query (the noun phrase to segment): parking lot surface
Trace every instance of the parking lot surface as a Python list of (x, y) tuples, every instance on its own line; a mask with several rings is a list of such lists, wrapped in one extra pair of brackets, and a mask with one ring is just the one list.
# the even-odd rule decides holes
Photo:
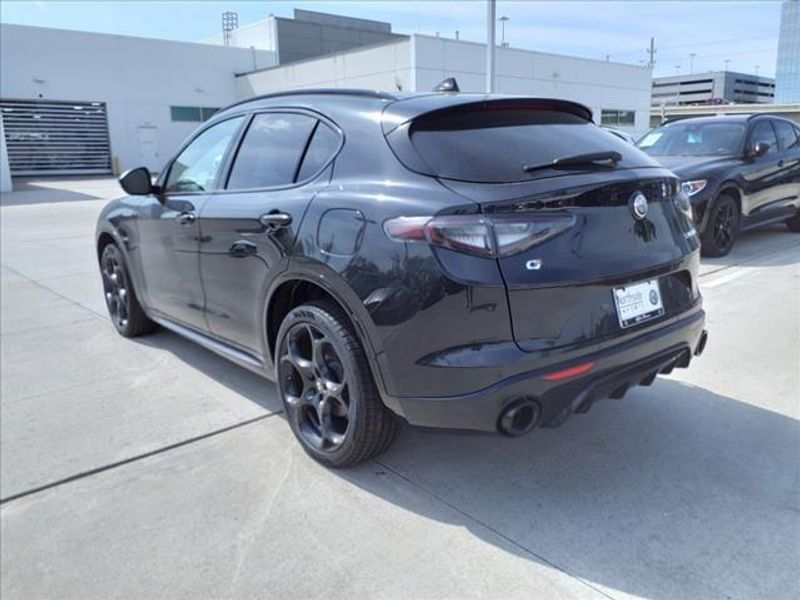
[(648, 387), (631, 390), (623, 400), (606, 400), (558, 429), (543, 429), (519, 439), (405, 430), (387, 454), (354, 470), (330, 471), (309, 460), (291, 436), (272, 384), (168, 332), (128, 341), (117, 335), (106, 316), (93, 246), (94, 222), (106, 199), (120, 194), (112, 179), (17, 182), (18, 191), (2, 197), (2, 598), (214, 598), (221, 597), (344, 598), (731, 598), (799, 598), (800, 590), (800, 237), (780, 225), (743, 235), (729, 257), (703, 262), (701, 282), (708, 314), (709, 343), (703, 358)]

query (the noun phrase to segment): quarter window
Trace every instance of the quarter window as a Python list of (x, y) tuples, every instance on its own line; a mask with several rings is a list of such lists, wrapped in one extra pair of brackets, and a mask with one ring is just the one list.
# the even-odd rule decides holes
[(779, 139), (780, 139), (781, 145), (784, 150), (792, 149), (796, 149), (800, 143), (795, 128), (789, 123), (777, 120), (773, 122)]
[(303, 163), (297, 178), (298, 181), (303, 181), (315, 175), (320, 171), (336, 152), (339, 144), (339, 137), (335, 131), (320, 121), (315, 131), (312, 139), (304, 156)]
[(171, 165), (165, 188), (166, 192), (203, 192), (211, 190), (224, 155), (233, 138), (241, 124), (243, 117), (236, 117), (222, 122), (207, 129), (200, 134), (182, 151)]
[(246, 189), (278, 186), (291, 184), (295, 181), (300, 161), (317, 120), (305, 115), (284, 113), (265, 113), (256, 115), (251, 123), (239, 149), (228, 180), (227, 189)]

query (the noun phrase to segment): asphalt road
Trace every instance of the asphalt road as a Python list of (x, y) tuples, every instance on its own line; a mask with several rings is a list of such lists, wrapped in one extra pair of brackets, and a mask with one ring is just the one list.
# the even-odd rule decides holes
[(730, 257), (704, 262), (702, 281), (711, 332), (707, 352), (690, 367), (630, 393), (622, 400), (607, 400), (555, 430), (545, 429), (518, 440), (405, 430), (387, 454), (352, 471), (328, 471), (307, 458), (289, 433), (273, 385), (165, 331), (133, 342), (117, 336), (106, 316), (93, 251), (93, 227), (104, 198), (118, 194), (112, 181), (33, 182), (2, 198), (2, 598), (215, 598), (220, 597), (341, 598), (684, 598), (800, 598), (800, 237), (779, 226), (744, 235)]

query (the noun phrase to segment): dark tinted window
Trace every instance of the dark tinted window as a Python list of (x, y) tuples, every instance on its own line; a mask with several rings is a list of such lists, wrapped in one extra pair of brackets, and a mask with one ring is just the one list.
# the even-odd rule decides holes
[(305, 115), (285, 113), (268, 113), (256, 115), (250, 125), (237, 154), (227, 185), (227, 189), (245, 189), (277, 186), (290, 184), (294, 182), (300, 159), (312, 130), (317, 120)]
[(694, 123), (687, 122), (668, 125), (652, 130), (637, 143), (638, 147), (653, 156), (677, 155), (696, 156), (733, 155), (739, 152), (744, 131), (744, 125), (739, 123), (721, 122), (716, 123), (712, 122)]
[(200, 134), (183, 150), (171, 165), (165, 189), (172, 192), (196, 192), (209, 191), (212, 187), (225, 152), (242, 122), (243, 117), (237, 117), (222, 122), (211, 127)]
[(783, 149), (796, 149), (800, 143), (795, 129), (791, 124), (784, 121), (779, 121), (775, 120), (774, 124)]
[(770, 146), (768, 154), (776, 152), (778, 148), (774, 130), (771, 124), (768, 120), (761, 120), (754, 125), (751, 131), (749, 144), (752, 149), (757, 142), (767, 142)]
[(484, 108), (459, 110), (418, 119), (412, 126), (411, 137), (413, 145), (435, 174), (441, 177), (476, 182), (513, 182), (554, 175), (563, 171), (544, 170), (526, 174), (524, 167), (551, 163), (556, 158), (591, 152), (616, 151), (622, 154), (625, 166), (648, 166), (652, 164), (634, 148), (613, 135), (573, 114), (549, 110), (514, 108), (489, 104)]
[(324, 123), (320, 122), (315, 131), (312, 139), (308, 147), (297, 181), (302, 181), (317, 174), (333, 155), (338, 148), (339, 142), (339, 138), (338, 134)]

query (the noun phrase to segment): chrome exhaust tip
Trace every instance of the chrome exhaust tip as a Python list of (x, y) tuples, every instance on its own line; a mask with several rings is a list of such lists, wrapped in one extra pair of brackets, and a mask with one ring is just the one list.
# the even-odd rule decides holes
[(541, 409), (538, 403), (529, 399), (523, 398), (515, 401), (503, 409), (498, 420), (498, 429), (504, 434), (515, 437), (523, 435), (531, 431), (538, 423), (541, 413)]

